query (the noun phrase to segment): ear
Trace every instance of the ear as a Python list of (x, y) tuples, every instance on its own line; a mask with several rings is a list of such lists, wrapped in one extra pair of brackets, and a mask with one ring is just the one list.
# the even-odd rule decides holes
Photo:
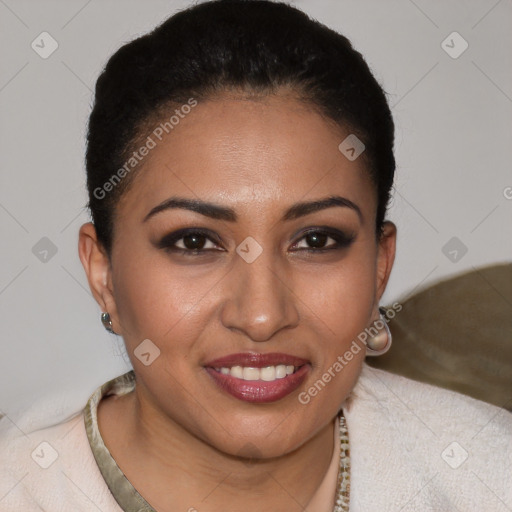
[(385, 221), (383, 225), (383, 232), (378, 244), (377, 270), (376, 301), (376, 308), (378, 308), (379, 301), (384, 293), (393, 265), (395, 257), (397, 229), (395, 224), (390, 221)]
[(90, 222), (82, 225), (79, 231), (78, 251), (80, 259), (86, 273), (90, 289), (94, 297), (103, 312), (108, 312), (111, 318), (114, 332), (118, 334), (122, 334), (122, 330), (118, 319), (116, 303), (114, 299), (112, 279), (112, 271), (109, 257), (97, 237), (94, 225)]

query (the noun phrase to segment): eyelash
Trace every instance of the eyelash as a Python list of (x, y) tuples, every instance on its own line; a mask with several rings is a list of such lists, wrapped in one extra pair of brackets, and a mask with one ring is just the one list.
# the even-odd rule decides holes
[[(214, 244), (220, 244), (219, 238), (209, 231), (201, 228), (186, 228), (164, 236), (157, 245), (159, 248), (169, 252), (181, 254), (188, 256), (199, 256), (216, 249), (189, 249), (176, 247), (175, 243), (181, 240), (188, 235), (199, 235), (205, 237)], [(304, 251), (310, 253), (326, 253), (327, 251), (340, 250), (349, 247), (356, 237), (352, 235), (347, 235), (340, 231), (325, 227), (316, 227), (318, 228), (309, 229), (303, 232), (298, 240), (292, 245), (296, 245), (311, 234), (316, 234), (327, 235), (327, 237), (332, 239), (336, 242), (330, 246), (321, 248), (306, 248), (294, 249), (293, 252), (297, 252)]]

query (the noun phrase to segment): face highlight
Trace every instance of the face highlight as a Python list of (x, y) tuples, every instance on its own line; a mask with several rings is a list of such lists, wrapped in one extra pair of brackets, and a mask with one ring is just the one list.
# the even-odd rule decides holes
[[(299, 447), (332, 420), (356, 383), (364, 356), (363, 349), (306, 405), (297, 399), (343, 354), (371, 321), (389, 272), (379, 272), (379, 245), (375, 237), (376, 198), (362, 158), (349, 161), (337, 147), (349, 135), (294, 98), (276, 94), (257, 101), (228, 97), (200, 103), (152, 150), (137, 179), (118, 205), (112, 253), (110, 311), (116, 332), (122, 333), (135, 370), (140, 398), (163, 421), (170, 421), (221, 452), (236, 455), (253, 446), (262, 457), (278, 457)], [(291, 376), (301, 383), (278, 399), (262, 400), (250, 382), (263, 381), (270, 389)], [(159, 355), (147, 366), (133, 354), (144, 339), (159, 349)], [(262, 362), (255, 369), (249, 354), (284, 354)], [(233, 377), (250, 383), (233, 391), (225, 389)], [(241, 365), (232, 355), (246, 354)]]

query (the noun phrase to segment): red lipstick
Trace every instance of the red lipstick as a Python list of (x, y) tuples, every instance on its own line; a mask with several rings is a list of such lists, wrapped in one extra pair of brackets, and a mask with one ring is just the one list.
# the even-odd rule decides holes
[(247, 352), (232, 354), (210, 361), (203, 366), (216, 368), (238, 366), (258, 368), (262, 368), (268, 366), (273, 366), (282, 364), (286, 365), (301, 366), (308, 363), (308, 360), (284, 353), (266, 353)]
[[(295, 391), (304, 381), (311, 367), (308, 360), (292, 355), (281, 353), (268, 353), (264, 354), (251, 352), (233, 354), (212, 360), (204, 365), (206, 370), (216, 385), (222, 390), (240, 400), (253, 403), (265, 403), (274, 402), (283, 398)], [(233, 367), (256, 369), (268, 369), (272, 380), (262, 380), (258, 378), (254, 380), (245, 380), (240, 374), (242, 370), (238, 369), (237, 376), (230, 375)], [(220, 368), (230, 369), (230, 373), (221, 373)], [(260, 375), (260, 370), (250, 370), (251, 372)], [(283, 376), (283, 367), (287, 367), (287, 372)], [(277, 371), (277, 367), (281, 367), (281, 372)], [(280, 373), (280, 378), (276, 377)]]

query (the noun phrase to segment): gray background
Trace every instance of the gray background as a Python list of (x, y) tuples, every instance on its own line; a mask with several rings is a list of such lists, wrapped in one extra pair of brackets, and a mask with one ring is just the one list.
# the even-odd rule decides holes
[[(26, 410), (50, 399), (56, 403), (50, 413), (58, 419), (80, 409), (97, 386), (129, 369), (122, 349), (122, 340), (105, 332), (99, 320), (101, 310), (92, 297), (76, 250), (79, 225), (89, 220), (85, 208), (84, 135), (96, 78), (109, 56), (123, 44), (153, 28), (177, 9), (189, 5), (189, 1), (28, 1), (0, 0), (1, 67), (0, 72), (0, 167), (0, 221), (1, 233), (0, 308), (2, 333), (0, 365), (0, 410), (13, 420)], [(511, 258), (512, 162), (512, 1), (482, 1), (369, 0), (357, 1), (304, 0), (293, 2), (314, 17), (347, 36), (366, 59), (389, 96), (396, 124), (396, 188), (388, 217), (398, 225), (398, 245), (395, 266), (382, 304), (390, 304), (447, 276)], [(30, 45), (45, 30), (58, 42), (58, 48), (47, 60), (40, 57)], [(470, 45), (457, 59), (449, 56), (440, 44), (456, 30)], [(39, 241), (46, 236), (57, 249), (45, 257), (40, 251), (49, 241)], [(448, 41), (455, 51), (461, 48), (460, 41)], [(455, 236), (454, 246), (444, 247)]]

